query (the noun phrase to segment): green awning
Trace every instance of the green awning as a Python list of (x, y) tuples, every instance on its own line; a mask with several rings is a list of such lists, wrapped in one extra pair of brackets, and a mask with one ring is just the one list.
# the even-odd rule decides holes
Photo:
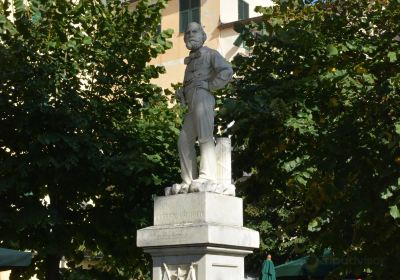
[(277, 266), (275, 268), (277, 278), (288, 277), (300, 277), (304, 276), (323, 277), (327, 275), (330, 272), (337, 268), (339, 264), (337, 259), (332, 258), (331, 254), (329, 250), (327, 250), (322, 257), (318, 258), (306, 256)]
[(0, 248), (0, 271), (7, 270), (17, 267), (24, 267), (29, 266), (31, 262), (32, 256), (31, 252), (25, 252), (14, 250), (2, 248)]
[(308, 257), (304, 257), (279, 265), (275, 267), (276, 275), (277, 278), (284, 277), (288, 277), (305, 276), (303, 269), (303, 268), (307, 261)]

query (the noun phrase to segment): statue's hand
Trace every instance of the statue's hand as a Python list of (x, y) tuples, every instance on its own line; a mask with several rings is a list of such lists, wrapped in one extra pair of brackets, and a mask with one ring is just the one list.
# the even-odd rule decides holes
[(187, 104), (186, 103), (184, 95), (183, 88), (179, 88), (175, 93), (175, 97), (178, 103), (179, 103), (183, 106)]

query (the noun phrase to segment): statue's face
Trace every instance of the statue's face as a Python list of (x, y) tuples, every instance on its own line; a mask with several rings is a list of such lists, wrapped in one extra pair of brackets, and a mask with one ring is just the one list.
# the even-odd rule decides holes
[(184, 35), (184, 39), (186, 46), (189, 50), (196, 50), (202, 47), (202, 46), (204, 42), (204, 37), (203, 33), (202, 28), (199, 24), (195, 23), (190, 23), (187, 28)]

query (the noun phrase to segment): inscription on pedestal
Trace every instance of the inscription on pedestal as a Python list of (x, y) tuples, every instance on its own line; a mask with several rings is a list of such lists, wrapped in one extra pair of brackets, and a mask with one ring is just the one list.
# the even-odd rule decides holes
[(242, 200), (238, 198), (224, 195), (204, 192), (200, 193), (181, 194), (165, 197), (156, 197), (154, 205), (154, 226), (167, 225), (178, 225), (202, 223), (214, 223), (228, 225), (239, 226), (243, 226), (242, 204)]
[(165, 222), (166, 220), (173, 221), (177, 221), (188, 220), (200, 219), (204, 218), (204, 215), (202, 211), (190, 211), (188, 212), (172, 212), (160, 214), (155, 214), (154, 219), (154, 223), (157, 224), (162, 224), (164, 220)]
[(182, 224), (195, 222), (199, 222), (204, 220), (205, 211), (204, 208), (204, 203), (195, 203), (196, 198), (192, 196), (185, 196), (186, 199), (182, 199), (182, 195), (175, 195), (177, 196), (163, 197), (157, 198), (155, 203), (154, 220), (154, 225), (175, 224)]
[(155, 231), (155, 230), (151, 232), (151, 234), (144, 235), (143, 241), (151, 241), (156, 240), (158, 241), (166, 244), (171, 243), (175, 243), (183, 240), (184, 234), (184, 232), (180, 230), (170, 229), (167, 232), (163, 231), (164, 232)]

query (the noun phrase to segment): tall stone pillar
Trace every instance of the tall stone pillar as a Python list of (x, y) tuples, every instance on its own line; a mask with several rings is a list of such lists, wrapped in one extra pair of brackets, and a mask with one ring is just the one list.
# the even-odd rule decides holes
[[(259, 247), (259, 232), (243, 227), (243, 202), (241, 198), (223, 194), (204, 191), (192, 193), (171, 195), (163, 197), (157, 197), (154, 202), (154, 225), (137, 231), (137, 246), (144, 248), (145, 252), (151, 254), (153, 261), (153, 280), (244, 280), (244, 257)], [(235, 188), (231, 183), (231, 150), (229, 138), (217, 139), (217, 181), (222, 186)]]
[(216, 173), (217, 183), (224, 186), (228, 186), (232, 185), (231, 164), (231, 141), (229, 138), (225, 137), (221, 137), (216, 139), (216, 148), (217, 168)]
[(241, 198), (206, 192), (201, 192), (161, 197), (156, 197), (154, 204), (154, 225), (137, 231), (137, 247), (143, 247), (145, 252), (151, 254), (153, 261), (153, 280), (239, 280), (244, 280), (244, 257), (254, 249), (259, 247), (259, 235), (256, 231), (243, 227), (242, 202)]

